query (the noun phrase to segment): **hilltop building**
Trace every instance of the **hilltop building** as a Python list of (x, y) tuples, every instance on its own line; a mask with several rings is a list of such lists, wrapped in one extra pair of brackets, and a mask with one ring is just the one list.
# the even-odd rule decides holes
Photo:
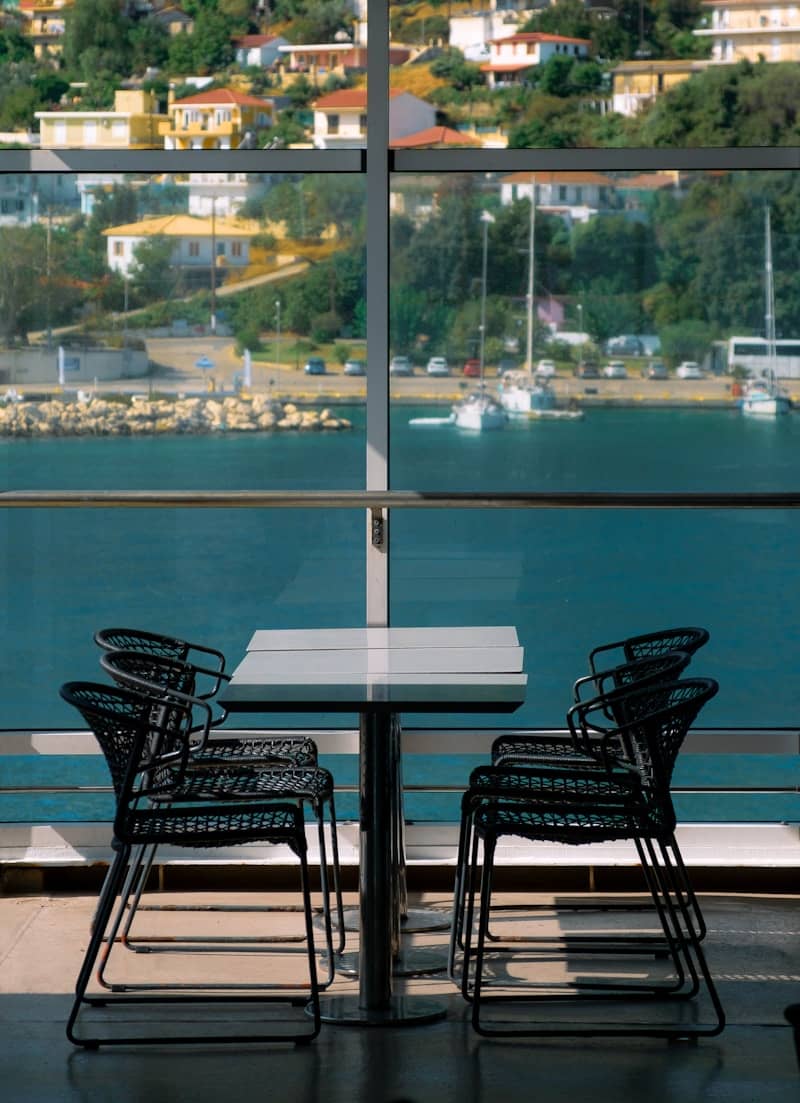
[(538, 210), (562, 218), (568, 225), (587, 222), (597, 214), (615, 209), (614, 192), (616, 182), (602, 173), (590, 171), (541, 171), (534, 174), (527, 172), (518, 172), (502, 177), (500, 181), (500, 199), (504, 206), (524, 198), (530, 199), (535, 185), (535, 201)]
[[(367, 93), (365, 89), (342, 89), (320, 98), (313, 104), (314, 118), (313, 142), (316, 148), (350, 148), (364, 146), (366, 138), (367, 114)], [(434, 127), (436, 123), (436, 109), (430, 104), (407, 92), (393, 89), (390, 93), (389, 137), (390, 144), (394, 144), (397, 140)]]
[(70, 109), (36, 112), (35, 117), (40, 121), (40, 146), (48, 148), (134, 148), (143, 149), (160, 147), (160, 128), (167, 120), (167, 116), (158, 112), (158, 101), (152, 93), (133, 89), (115, 91), (113, 111)]
[(701, 38), (712, 38), (712, 61), (731, 64), (745, 59), (755, 63), (761, 58), (768, 62), (797, 62), (800, 58), (800, 16), (796, 0), (777, 0), (768, 4), (752, 0), (703, 0), (703, 4), (711, 13), (711, 26), (694, 30), (693, 34)]
[(234, 149), (245, 143), (258, 142), (260, 133), (273, 126), (274, 102), (226, 88), (201, 91), (188, 97), (173, 101), (168, 106), (169, 118), (158, 126), (165, 150), (204, 149)]
[(687, 79), (695, 73), (703, 72), (708, 66), (708, 61), (695, 59), (667, 60), (648, 59), (624, 61), (612, 70), (612, 108), (614, 112), (630, 117), (651, 105), (659, 96)]
[(149, 218), (130, 224), (110, 227), (102, 232), (107, 240), (107, 263), (112, 270), (128, 276), (136, 263), (135, 250), (142, 242), (156, 238), (169, 238), (173, 244), (170, 266), (187, 270), (209, 271), (212, 265), (216, 268), (243, 268), (249, 264), (250, 239), (257, 231), (257, 226), (218, 218), (199, 218), (188, 215), (170, 215)]
[(590, 40), (537, 32), (520, 32), (504, 38), (490, 41), (490, 61), (481, 65), (481, 70), (487, 74), (489, 88), (505, 87), (521, 81), (525, 72), (532, 67), (546, 63), (550, 57), (558, 55), (585, 58), (589, 56)]
[(20, 0), (19, 11), (28, 20), (24, 31), (34, 47), (34, 56), (39, 60), (49, 57), (56, 57), (62, 52), (62, 40), (65, 30), (65, 14), (72, 5), (72, 0)]

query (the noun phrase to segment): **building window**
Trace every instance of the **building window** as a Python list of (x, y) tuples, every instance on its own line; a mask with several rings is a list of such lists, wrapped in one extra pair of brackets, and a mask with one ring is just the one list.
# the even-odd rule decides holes
[(200, 253), (200, 243), (197, 241), (190, 241), (188, 244), (188, 255), (191, 257), (198, 257)]
[(339, 133), (340, 123), (340, 116), (337, 114), (329, 114), (327, 118), (327, 133), (334, 135)]
[(231, 255), (237, 257), (241, 257), (243, 253), (242, 243), (238, 241), (231, 242)]

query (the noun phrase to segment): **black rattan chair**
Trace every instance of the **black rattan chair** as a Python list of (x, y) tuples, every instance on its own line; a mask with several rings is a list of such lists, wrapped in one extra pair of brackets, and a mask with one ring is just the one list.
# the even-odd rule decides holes
[[(454, 893), (454, 920), (452, 930), (456, 934), (450, 945), (449, 968), (451, 978), (455, 980), (455, 955), (457, 947), (463, 949), (462, 931), (466, 886), (466, 871), (469, 859), (474, 813), (486, 799), (509, 794), (517, 776), (524, 795), (525, 774), (516, 775), (511, 767), (550, 763), (578, 765), (586, 769), (597, 769), (604, 775), (606, 771), (606, 755), (612, 751), (611, 745), (604, 747), (606, 730), (583, 728), (579, 719), (581, 713), (574, 707), (567, 712), (567, 733), (540, 734), (523, 733), (498, 737), (492, 747), (492, 764), (478, 767), (471, 773), (468, 787), (462, 798)], [(669, 652), (630, 662), (583, 677), (574, 684), (574, 696), (578, 704), (587, 687), (592, 687), (595, 696), (603, 696), (612, 689), (635, 685), (643, 686), (680, 677), (689, 662), (690, 656), (682, 652)], [(612, 726), (619, 719), (611, 711), (614, 699), (604, 716)], [(617, 746), (612, 749), (620, 759), (625, 759), (625, 747)], [(646, 877), (647, 864), (646, 854), (640, 851), (640, 860)], [(594, 909), (594, 904), (576, 905), (576, 910)]]
[[(710, 638), (707, 629), (695, 627), (677, 627), (631, 636), (621, 640), (599, 645), (590, 652), (588, 658), (589, 674), (579, 678), (573, 685), (573, 699), (576, 703), (587, 696), (591, 697), (605, 692), (612, 687), (631, 683), (646, 675), (647, 666), (639, 668), (632, 664), (652, 661), (656, 662), (668, 653), (678, 652), (686, 656), (688, 661)], [(536, 758), (564, 754), (571, 758), (574, 753), (573, 737), (556, 734), (526, 733), (499, 736), (492, 745), (491, 758), (493, 763), (520, 761), (532, 756)]]
[[(687, 732), (703, 705), (717, 692), (717, 684), (708, 678), (618, 689), (577, 707), (573, 724), (605, 731), (602, 742), (606, 770), (588, 769), (574, 762), (494, 767), (493, 793), (487, 781), (482, 802), (467, 810), (472, 820), (472, 841), (468, 874), (461, 985), (464, 996), (473, 1003), (473, 1027), (484, 1035), (611, 1034), (688, 1037), (718, 1034), (724, 1028), (724, 1014), (702, 948), (696, 922), (697, 902), (687, 899), (684, 870), (676, 867), (675, 818), (669, 788), (676, 755)], [(497, 841), (506, 836), (573, 845), (622, 840), (634, 841), (647, 856), (648, 885), (660, 927), (659, 938), (667, 950), (669, 969), (654, 976), (649, 968), (632, 982), (628, 975), (613, 980), (593, 974), (560, 984), (527, 982), (515, 985), (489, 975), (486, 958), (508, 962), (516, 947), (489, 942), (488, 928)], [(684, 1001), (696, 996), (703, 986), (712, 1004), (714, 1021), (706, 1025), (685, 1014), (675, 1022), (607, 1021), (569, 1022), (486, 1021), (485, 1010), (501, 1004), (519, 1007), (556, 1000)], [(593, 940), (592, 953), (601, 948), (606, 969), (616, 954), (653, 956), (652, 939), (631, 942), (627, 926), (616, 940), (612, 932)], [(542, 952), (529, 942), (524, 950), (528, 961), (552, 960), (560, 952), (565, 961), (577, 952), (575, 943), (565, 940), (561, 952), (551, 944)], [(481, 882), (477, 929), (474, 933), (477, 882)], [(606, 728), (609, 712), (623, 719)], [(626, 761), (621, 761), (616, 751), (620, 744), (626, 748)]]
[[(236, 751), (230, 757), (217, 754), (220, 740), (210, 738), (212, 719), (211, 707), (206, 699), (193, 694), (197, 679), (197, 670), (192, 664), (165, 656), (135, 651), (106, 651), (101, 658), (101, 667), (120, 685), (170, 703), (178, 700), (189, 710), (201, 715), (192, 725), (189, 737), (189, 756), (182, 788), (187, 795), (197, 793), (208, 799), (247, 799), (253, 796), (295, 801), (311, 810), (317, 823), (320, 858), (320, 875), (324, 923), (328, 951), (328, 977), (321, 987), (327, 987), (334, 978), (334, 953), (341, 953), (346, 940), (339, 864), (333, 778), (329, 771), (314, 764), (299, 764), (282, 755), (249, 757)], [(128, 916), (122, 928), (122, 939), (134, 950), (130, 930), (157, 849), (153, 846), (134, 856), (137, 884), (129, 899)], [(332, 882), (338, 931), (337, 946), (333, 947), (330, 887)], [(325, 836), (326, 810), (331, 834), (332, 870), (329, 874)]]
[[(78, 710), (98, 740), (111, 774), (116, 800), (112, 847), (115, 851), (110, 873), (103, 886), (90, 939), (77, 979), (75, 999), (67, 1023), (67, 1036), (73, 1043), (94, 1049), (101, 1045), (141, 1043), (308, 1042), (317, 1035), (320, 1025), (319, 994), (303, 816), (296, 803), (253, 796), (237, 800), (221, 800), (194, 784), (189, 769), (191, 761), (189, 738), (194, 725), (192, 710), (179, 700), (156, 699), (119, 687), (86, 682), (70, 682), (61, 687), (61, 697)], [(287, 846), (298, 858), (301, 875), (308, 979), (289, 984), (257, 979), (257, 970), (250, 969), (250, 983), (239, 986), (200, 981), (113, 985), (94, 995), (87, 991), (99, 955), (104, 966), (114, 949), (125, 906), (114, 908), (118, 897), (125, 894), (133, 849), (138, 846), (170, 846), (200, 849), (224, 847), (255, 842)], [(122, 1035), (91, 1033), (80, 1037), (76, 1030), (87, 1006), (102, 1006), (108, 1018), (119, 1004), (129, 1009), (121, 1018), (128, 1024)], [(182, 1008), (192, 1004), (215, 1009), (211, 1018), (201, 1016), (186, 1030), (170, 1034), (164, 1027), (163, 1015), (157, 1022), (153, 1006)], [(266, 1030), (252, 1010), (276, 1002), (309, 1008), (294, 1024), (282, 1017), (279, 1029)], [(228, 1021), (232, 1005), (248, 1004), (250, 1031), (219, 1031), (219, 1022)], [(142, 1033), (130, 1034), (129, 1016), (135, 1004), (143, 1005), (148, 1017)], [(212, 1024), (208, 1033), (201, 1032), (202, 1023)]]

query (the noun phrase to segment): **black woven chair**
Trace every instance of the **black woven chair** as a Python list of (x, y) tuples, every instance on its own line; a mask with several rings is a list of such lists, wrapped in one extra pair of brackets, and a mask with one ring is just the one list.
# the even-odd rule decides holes
[[(492, 751), (492, 764), (475, 768), (470, 777), (468, 787), (462, 798), (454, 893), (454, 920), (452, 929), (456, 936), (450, 945), (449, 968), (451, 978), (455, 980), (455, 955), (457, 947), (463, 949), (462, 929), (466, 886), (466, 871), (469, 858), (474, 813), (485, 799), (508, 793), (513, 788), (515, 775), (510, 767), (551, 763), (569, 764), (606, 773), (606, 755), (612, 751), (621, 759), (625, 759), (625, 747), (604, 747), (608, 724), (605, 729), (583, 727), (580, 718), (584, 713), (574, 707), (567, 712), (567, 733), (504, 735), (495, 740)], [(630, 662), (583, 677), (574, 684), (574, 695), (577, 703), (588, 686), (601, 698), (612, 689), (635, 685), (643, 686), (678, 678), (689, 663), (690, 656), (682, 652), (669, 652)], [(620, 718), (613, 715), (613, 696), (604, 716), (612, 727)], [(646, 854), (640, 851), (640, 860), (646, 877), (647, 864)], [(594, 909), (595, 904), (575, 905), (575, 911)], [(520, 775), (520, 783), (524, 792), (524, 775)]]
[[(647, 666), (639, 668), (632, 664), (660, 659), (667, 654), (678, 652), (686, 656), (688, 661), (710, 638), (707, 629), (694, 627), (677, 627), (632, 636), (595, 647), (588, 655), (589, 674), (579, 678), (573, 685), (573, 700), (577, 703), (583, 698), (605, 692), (613, 686), (628, 684), (646, 676)], [(574, 744), (572, 735), (532, 733), (515, 733), (498, 737), (492, 745), (491, 758), (493, 763), (520, 761), (530, 757), (538, 758), (564, 754), (571, 758), (574, 754)]]
[[(328, 978), (320, 986), (327, 987), (335, 976), (334, 954), (344, 951), (345, 929), (339, 865), (333, 778), (329, 771), (314, 764), (299, 764), (284, 756), (248, 757), (237, 752), (228, 757), (218, 755), (219, 740), (209, 738), (213, 723), (211, 707), (206, 698), (193, 696), (198, 673), (192, 664), (165, 656), (136, 651), (106, 651), (101, 658), (101, 666), (118, 684), (166, 703), (167, 709), (177, 700), (193, 714), (194, 720), (189, 733), (189, 754), (182, 789), (185, 795), (198, 794), (211, 799), (247, 799), (253, 796), (295, 801), (311, 810), (317, 823), (320, 858), (320, 875), (325, 935), (328, 948)], [(132, 866), (137, 880), (128, 902), (128, 916), (122, 928), (122, 939), (133, 949), (137, 948), (129, 934), (156, 851), (153, 846), (134, 855)], [(326, 809), (331, 833), (332, 870), (329, 874), (325, 836)], [(330, 883), (333, 887), (338, 944), (333, 945)], [(187, 937), (183, 941), (196, 941)]]
[[(109, 768), (116, 797), (112, 845), (115, 859), (102, 890), (89, 943), (77, 978), (75, 999), (67, 1023), (67, 1036), (74, 1044), (95, 1049), (102, 1045), (144, 1043), (310, 1042), (320, 1029), (320, 1009), (304, 823), (300, 808), (287, 801), (250, 797), (238, 800), (221, 800), (194, 784), (188, 769), (191, 758), (189, 736), (195, 723), (191, 708), (177, 700), (154, 699), (122, 688), (87, 682), (69, 682), (60, 688), (61, 697), (78, 710), (97, 738)], [(207, 849), (251, 842), (285, 845), (298, 857), (301, 876), (308, 979), (289, 984), (256, 979), (257, 971), (252, 969), (250, 983), (238, 986), (201, 981), (114, 985), (95, 996), (86, 992), (99, 955), (104, 967), (116, 944), (124, 908), (114, 906), (118, 896), (125, 893), (133, 847), (163, 845)], [(114, 1007), (135, 1004), (167, 1006), (212, 1005), (216, 1012), (212, 1019), (199, 1017), (190, 1030), (169, 1035), (151, 1010), (147, 1033), (102, 1036), (95, 1032), (80, 1037), (77, 1031), (79, 1016), (89, 1006), (103, 1006), (109, 1016)], [(294, 1024), (282, 1017), (283, 1030), (267, 1030), (252, 1014), (253, 1007), (278, 1002), (309, 1009)], [(224, 1008), (243, 1003), (250, 1007), (248, 1022), (256, 1028), (250, 1032), (221, 1032), (215, 1026), (205, 1035), (198, 1027), (226, 1019)]]
[[(624, 719), (607, 729), (602, 741), (606, 772), (570, 763), (496, 767), (495, 792), (474, 809), (462, 971), (462, 993), (472, 1004), (472, 1024), (480, 1034), (510, 1036), (589, 1034), (617, 1034), (691, 1038), (718, 1034), (724, 1027), (724, 1014), (696, 929), (695, 918), (673, 859), (675, 819), (669, 787), (677, 753), (687, 732), (703, 705), (718, 691), (712, 679), (693, 679), (620, 689), (576, 707), (582, 727), (601, 727), (609, 712)], [(487, 956), (508, 961), (514, 945), (487, 945), (495, 854), (498, 841), (505, 836), (575, 845), (606, 841), (637, 841), (647, 854), (651, 895), (672, 970), (665, 975), (610, 979), (594, 975), (556, 985), (524, 981), (515, 986), (488, 976)], [(695, 997), (704, 986), (713, 1008), (713, 1022), (699, 1025), (694, 1017), (682, 1016), (676, 1021), (607, 1021), (564, 1022), (486, 1021), (486, 1009), (502, 1004), (521, 1006), (556, 1000), (630, 1001), (636, 1008), (651, 1000), (684, 1001)], [(613, 935), (605, 942), (606, 968), (615, 951)], [(477, 883), (481, 882), (476, 937), (474, 932)], [(639, 952), (651, 957), (652, 945), (644, 941)], [(615, 748), (626, 746), (627, 761), (621, 761)], [(525, 949), (528, 958), (536, 960), (536, 949)], [(562, 951), (567, 958), (576, 951), (572, 945)], [(553, 961), (553, 946), (547, 948), (547, 959)]]

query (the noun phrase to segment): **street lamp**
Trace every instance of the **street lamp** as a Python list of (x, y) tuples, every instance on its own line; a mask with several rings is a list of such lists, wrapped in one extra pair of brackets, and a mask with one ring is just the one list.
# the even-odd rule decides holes
[(216, 224), (216, 195), (211, 195), (211, 258), (210, 281), (211, 302), (210, 311), (210, 328), (212, 336), (216, 336)]
[(279, 370), (279, 351), (281, 335), (281, 305), (280, 300), (275, 300), (276, 316), (276, 330), (275, 353), (275, 361), (276, 371)]
[(488, 225), (496, 221), (489, 211), (484, 210), (481, 215), (483, 227), (482, 262), (481, 298), (480, 325), (479, 329), (480, 341), (479, 353), (480, 371), (480, 380), (482, 386), (484, 376), (485, 348), (486, 310), (487, 276), (488, 234)]

